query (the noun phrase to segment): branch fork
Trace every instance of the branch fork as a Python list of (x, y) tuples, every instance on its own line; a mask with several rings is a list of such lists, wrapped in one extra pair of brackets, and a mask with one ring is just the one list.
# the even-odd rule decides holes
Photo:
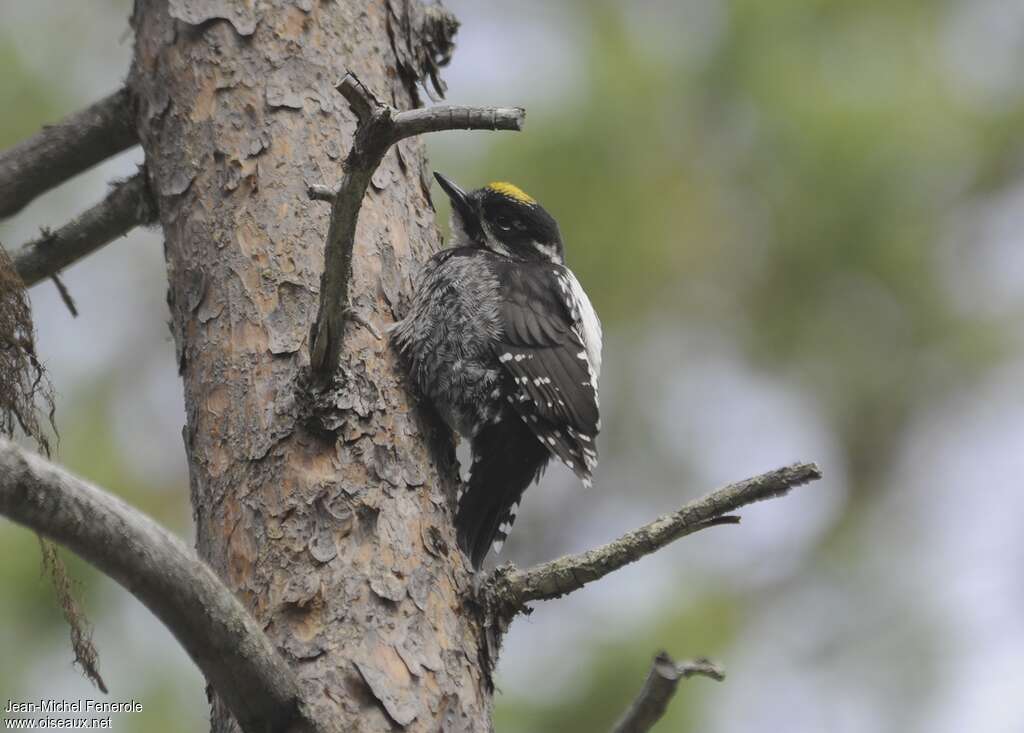
[(695, 676), (703, 676), (716, 681), (725, 680), (725, 673), (719, 666), (706, 659), (701, 658), (677, 664), (664, 650), (656, 656), (642, 690), (624, 716), (615, 727), (613, 733), (647, 733), (664, 714), (681, 680)]
[(352, 273), (352, 258), (358, 215), (371, 178), (390, 147), (401, 140), (422, 133), (460, 129), (491, 130), (522, 130), (526, 111), (520, 108), (474, 107), (445, 105), (399, 112), (383, 102), (350, 71), (336, 88), (344, 96), (358, 121), (350, 150), (344, 162), (342, 181), (337, 191), (319, 184), (309, 186), (308, 195), (313, 200), (330, 202), (332, 207), (325, 249), (325, 265), (321, 280), (319, 309), (312, 331), (310, 361), (313, 372), (323, 377), (333, 374), (339, 363), (345, 326), (349, 310), (349, 285)]

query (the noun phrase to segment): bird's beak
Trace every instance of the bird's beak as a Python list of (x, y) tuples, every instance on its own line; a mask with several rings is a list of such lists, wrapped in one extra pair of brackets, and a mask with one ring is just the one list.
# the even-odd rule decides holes
[(434, 176), (442, 189), (448, 196), (454, 209), (459, 215), (468, 233), (472, 233), (480, 229), (478, 217), (465, 191), (458, 186), (454, 181), (435, 171)]

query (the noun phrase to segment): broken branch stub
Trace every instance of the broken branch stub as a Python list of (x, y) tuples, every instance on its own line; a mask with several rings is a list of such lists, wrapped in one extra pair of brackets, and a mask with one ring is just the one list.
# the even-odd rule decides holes
[(349, 311), (348, 291), (352, 273), (352, 260), (358, 215), (371, 178), (390, 146), (408, 137), (429, 132), (462, 129), (485, 130), (522, 130), (526, 112), (520, 108), (470, 107), (449, 105), (399, 112), (384, 103), (350, 71), (336, 88), (345, 98), (358, 121), (350, 150), (345, 160), (343, 178), (336, 193), (321, 185), (310, 185), (309, 190), (310, 199), (330, 202), (332, 207), (325, 249), (325, 263), (322, 275), (318, 313), (311, 332), (310, 362), (313, 372), (323, 377), (332, 376), (339, 363), (345, 325)]

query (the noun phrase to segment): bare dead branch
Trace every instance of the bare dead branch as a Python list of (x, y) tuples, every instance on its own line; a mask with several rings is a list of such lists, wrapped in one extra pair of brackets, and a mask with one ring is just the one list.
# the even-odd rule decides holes
[(294, 674), (244, 607), (206, 564), (179, 539), (124, 502), (5, 439), (0, 439), (0, 513), (71, 549), (129, 590), (169, 628), (193, 659), (246, 733), (273, 731), (319, 731), (317, 725), (307, 716)]
[(460, 129), (496, 130), (521, 130), (526, 112), (520, 108), (481, 108), (444, 105), (432, 108), (398, 112), (382, 102), (350, 71), (336, 88), (346, 98), (358, 121), (351, 148), (345, 160), (343, 179), (336, 195), (331, 198), (329, 189), (319, 186), (310, 187), (310, 196), (316, 200), (333, 200), (325, 253), (325, 266), (321, 281), (319, 311), (312, 330), (311, 365), (313, 371), (325, 376), (332, 374), (338, 366), (348, 306), (348, 290), (352, 268), (352, 257), (358, 214), (370, 180), (390, 146), (405, 138), (426, 132)]
[(428, 108), (405, 111), (395, 114), (393, 122), (399, 133), (395, 141), (418, 134), (433, 132), (456, 130), (506, 130), (517, 131), (521, 130), (525, 119), (525, 110), (521, 108), (489, 107), (471, 107), (456, 105), (438, 105)]
[(69, 265), (127, 233), (137, 226), (153, 223), (157, 216), (157, 207), (151, 195), (144, 170), (127, 179), (114, 183), (105, 199), (56, 231), (43, 231), (39, 238), (25, 245), (14, 257), (16, 271), (27, 287), (53, 276)]
[(85, 109), (71, 115), (54, 125), (46, 126), (37, 134), (0, 154), (0, 219), (16, 213), (38, 196), (108, 158), (137, 144), (138, 140), (131, 96), (127, 89), (121, 89)]
[(642, 690), (614, 729), (614, 733), (647, 733), (664, 715), (681, 679), (698, 675), (708, 677), (717, 681), (723, 681), (725, 676), (720, 667), (705, 659), (698, 659), (677, 664), (666, 652), (662, 651), (656, 657)]
[(792, 488), (821, 478), (821, 471), (814, 463), (796, 463), (719, 489), (702, 498), (688, 503), (674, 513), (663, 516), (648, 524), (627, 533), (611, 543), (579, 554), (567, 556), (524, 570), (508, 565), (497, 568), (483, 587), (484, 599), (499, 619), (510, 619), (525, 609), (525, 604), (531, 601), (557, 598), (572, 592), (685, 536), (709, 527), (727, 523), (737, 523), (739, 519), (728, 514), (753, 502), (785, 495)]

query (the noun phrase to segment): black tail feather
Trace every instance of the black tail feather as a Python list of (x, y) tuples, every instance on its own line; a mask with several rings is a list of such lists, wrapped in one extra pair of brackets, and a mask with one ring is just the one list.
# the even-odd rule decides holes
[(473, 462), (468, 483), (460, 499), (455, 522), (459, 544), (472, 561), (474, 569), (480, 568), (493, 543), (503, 541), (515, 517), (515, 509), (524, 491), (546, 466), (550, 453), (516, 414), (506, 411), (501, 422), (483, 427), (472, 440)]

